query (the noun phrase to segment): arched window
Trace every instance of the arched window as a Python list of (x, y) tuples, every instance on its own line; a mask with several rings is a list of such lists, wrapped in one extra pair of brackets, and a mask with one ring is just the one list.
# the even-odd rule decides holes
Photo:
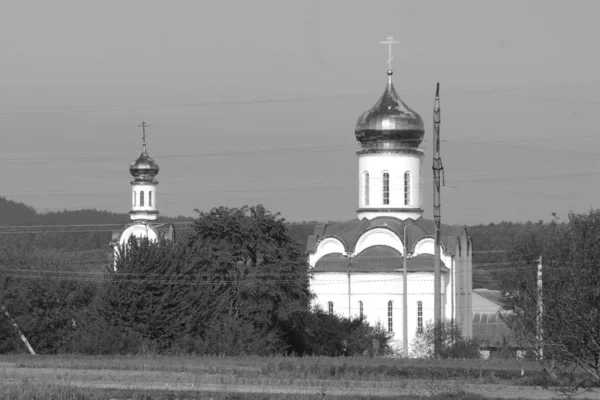
[(418, 300), (417, 305), (417, 333), (422, 335), (423, 331), (423, 313), (422, 302)]
[(149, 206), (152, 207), (152, 191), (149, 191), (148, 196), (149, 194)]
[(368, 206), (369, 204), (369, 194), (370, 196), (369, 189), (369, 184), (370, 186), (369, 178), (369, 174), (370, 173), (366, 172), (364, 174), (364, 200), (365, 206)]
[(140, 191), (140, 206), (143, 207), (144, 205), (144, 191)]
[(393, 303), (394, 302), (390, 301), (388, 303), (388, 332), (393, 332)]
[(383, 202), (384, 206), (389, 204), (389, 173), (384, 171), (383, 176)]
[(330, 301), (328, 303), (328, 311), (331, 316), (333, 313), (333, 303), (334, 302)]
[(363, 302), (361, 301), (359, 301), (359, 310), (360, 318), (364, 317), (363, 316)]
[(404, 175), (404, 204), (406, 205), (410, 205), (411, 201), (411, 176), (410, 172), (406, 171)]
[(133, 204), (134, 208), (136, 206), (137, 198), (137, 192), (135, 191), (133, 191)]

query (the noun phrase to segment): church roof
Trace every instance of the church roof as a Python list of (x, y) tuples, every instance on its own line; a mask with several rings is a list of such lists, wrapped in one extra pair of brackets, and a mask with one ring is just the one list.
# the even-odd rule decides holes
[(401, 99), (396, 91), (392, 82), (392, 71), (388, 70), (388, 82), (383, 93), (375, 105), (364, 113), (358, 118), (355, 130), (356, 139), (364, 146), (371, 147), (384, 143), (388, 145), (395, 144), (402, 147), (418, 147), (424, 138), (424, 125), (421, 117), (405, 103)]
[[(318, 260), (314, 268), (314, 272), (346, 272), (349, 270), (354, 273), (395, 272), (401, 272), (403, 268), (403, 257), (398, 251), (388, 246), (371, 246), (350, 260), (339, 253), (332, 253), (324, 256)], [(433, 255), (425, 254), (407, 258), (407, 272), (433, 272)], [(440, 260), (441, 272), (443, 273), (448, 272), (448, 268)]]
[[(348, 252), (353, 252), (356, 244), (362, 234), (371, 229), (382, 227), (392, 230), (402, 239), (404, 235), (404, 225), (411, 225), (406, 229), (407, 237), (407, 248), (412, 249), (417, 242), (425, 237), (433, 237), (435, 225), (433, 220), (422, 218), (415, 220), (409, 218), (403, 221), (393, 217), (387, 216), (382, 216), (371, 219), (355, 220), (330, 224), (322, 224), (315, 226), (313, 235), (309, 236), (307, 244), (307, 253), (314, 253), (320, 240), (326, 237), (335, 237), (343, 242)], [(444, 246), (446, 253), (454, 255), (457, 251), (457, 241), (450, 239), (462, 236), (466, 228), (462, 225), (448, 225), (442, 224), (440, 233), (442, 245)]]

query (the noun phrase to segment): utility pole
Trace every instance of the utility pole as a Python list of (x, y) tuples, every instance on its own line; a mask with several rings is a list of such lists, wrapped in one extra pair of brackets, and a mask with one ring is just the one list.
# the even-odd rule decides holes
[(442, 314), (441, 299), (440, 242), (441, 210), (441, 191), (443, 168), (440, 152), (440, 124), (441, 118), (440, 111), (439, 88), (439, 83), (437, 83), (433, 114), (434, 130), (434, 139), (433, 164), (432, 166), (434, 178), (433, 212), (434, 222), (434, 283), (434, 354), (438, 358), (441, 345), (441, 318)]
[(407, 259), (408, 255), (407, 236), (407, 228), (413, 224), (408, 224), (404, 226), (403, 231), (404, 235), (403, 236), (404, 245), (403, 254), (403, 357), (408, 359), (408, 325), (408, 300), (407, 295), (408, 297), (407, 289), (408, 291), (407, 278)]
[(540, 256), (538, 260), (537, 273), (537, 307), (536, 326), (538, 346), (538, 356), (540, 360), (543, 360), (543, 329), (542, 325), (543, 307), (543, 299), (542, 294), (543, 290), (542, 279), (542, 257)]
[(35, 351), (34, 350), (30, 344), (27, 339), (21, 331), (17, 323), (16, 322), (8, 312), (6, 308), (2, 305), (0, 305), (0, 308), (4, 314), (13, 326), (13, 327), (27, 348), (31, 355), (36, 355)]
[(348, 260), (347, 274), (348, 282), (348, 317), (350, 321), (352, 319), (351, 310), (351, 277), (352, 259), (352, 255), (344, 255)]

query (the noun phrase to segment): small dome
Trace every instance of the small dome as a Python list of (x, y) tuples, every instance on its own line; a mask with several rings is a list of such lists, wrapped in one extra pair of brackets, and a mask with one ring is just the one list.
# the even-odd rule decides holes
[(355, 132), (356, 139), (365, 147), (376, 147), (382, 143), (396, 145), (403, 147), (418, 147), (421, 143), (424, 137), (424, 125), (420, 116), (403, 102), (394, 88), (391, 77), (393, 73), (390, 69), (388, 72), (388, 83), (384, 92), (380, 98), (374, 106), (359, 117), (356, 125)]
[(136, 181), (153, 181), (154, 177), (158, 174), (159, 170), (159, 166), (149, 155), (144, 145), (142, 152), (138, 159), (133, 162), (130, 167), (130, 172)]

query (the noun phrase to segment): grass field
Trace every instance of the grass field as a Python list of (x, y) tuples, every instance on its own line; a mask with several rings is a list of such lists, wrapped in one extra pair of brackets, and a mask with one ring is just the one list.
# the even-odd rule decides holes
[[(383, 358), (271, 357), (235, 357), (143, 356), (83, 356), (79, 355), (39, 356), (9, 355), (0, 358), (0, 397), (10, 399), (50, 398), (63, 399), (106, 399), (110, 398), (145, 399), (177, 398), (196, 399), (314, 399), (333, 398), (358, 399), (407, 398), (451, 398), (458, 399), (513, 398), (548, 399), (561, 397), (559, 392), (539, 388), (545, 381), (545, 376), (536, 363), (508, 360), (412, 360)], [(579, 398), (600, 398), (599, 392), (590, 392)]]

